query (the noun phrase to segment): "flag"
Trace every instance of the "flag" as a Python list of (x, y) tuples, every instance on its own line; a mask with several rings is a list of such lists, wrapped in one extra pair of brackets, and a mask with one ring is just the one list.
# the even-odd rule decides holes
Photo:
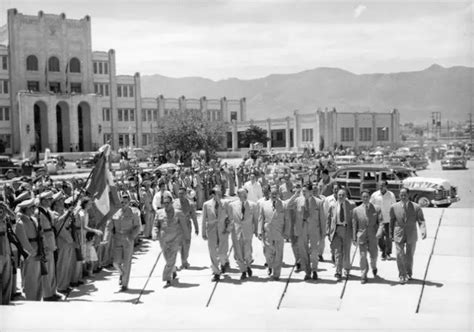
[(103, 221), (113, 215), (120, 207), (120, 198), (119, 200), (117, 189), (114, 183), (113, 177), (109, 169), (109, 163), (110, 145), (106, 144), (100, 148), (97, 162), (92, 172), (90, 180), (85, 189), (87, 193), (94, 203), (94, 210), (99, 215), (99, 219)]

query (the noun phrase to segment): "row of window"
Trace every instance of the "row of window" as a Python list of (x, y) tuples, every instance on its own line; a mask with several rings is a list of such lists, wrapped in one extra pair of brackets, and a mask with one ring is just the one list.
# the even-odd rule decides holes
[(93, 64), (93, 70), (94, 74), (108, 74), (109, 72), (109, 66), (108, 62), (102, 61), (94, 61)]
[[(372, 128), (368, 127), (359, 128), (359, 141), (364, 142), (368, 142), (372, 141)], [(354, 141), (354, 128), (341, 128), (341, 142), (349, 142)], [(389, 141), (389, 129), (386, 127), (377, 127), (377, 141)]]
[(99, 95), (105, 96), (109, 96), (109, 84), (107, 83), (95, 83), (94, 86), (94, 92)]
[(118, 121), (121, 122), (126, 122), (131, 121), (131, 122), (135, 121), (135, 110), (133, 109), (118, 109)]
[(0, 94), (8, 94), (9, 92), (9, 84), (8, 80), (0, 80)]
[(8, 59), (7, 55), (2, 55), (4, 56), (0, 56), (1, 60), (1, 69), (3, 70), (7, 70), (8, 68)]
[[(27, 90), (30, 91), (39, 92), (40, 90), (40, 82), (38, 81), (27, 81)], [(60, 82), (49, 82), (49, 91), (56, 93), (60, 93), (62, 91)], [(69, 85), (70, 89), (70, 92), (78, 93), (82, 93), (82, 84), (77, 82), (71, 82)]]
[(158, 110), (156, 109), (142, 109), (142, 122), (148, 122), (157, 121), (158, 119)]
[[(73, 57), (69, 61), (65, 68), (65, 72), (77, 73), (81, 73), (81, 66), (80, 62), (78, 58)], [(34, 55), (29, 55), (26, 60), (26, 67), (27, 71), (38, 71), (39, 69), (38, 62), (38, 58)], [(60, 72), (60, 62), (58, 58), (53, 56), (48, 59), (48, 71), (55, 72)]]
[(8, 107), (0, 107), (0, 121), (10, 121), (10, 108)]
[(311, 128), (305, 128), (307, 129), (302, 129), (302, 141), (305, 142), (312, 142), (313, 140), (313, 129)]
[(134, 85), (128, 85), (118, 84), (117, 87), (117, 96), (120, 97), (134, 97)]
[[(134, 147), (136, 144), (136, 134), (120, 133), (118, 134), (119, 142), (119, 146), (123, 147), (124, 146), (130, 146), (131, 142)], [(157, 141), (159, 135), (155, 134), (142, 134), (142, 144), (143, 146), (150, 145)], [(110, 133), (104, 133), (103, 136), (104, 144), (110, 143), (112, 140), (112, 134)]]

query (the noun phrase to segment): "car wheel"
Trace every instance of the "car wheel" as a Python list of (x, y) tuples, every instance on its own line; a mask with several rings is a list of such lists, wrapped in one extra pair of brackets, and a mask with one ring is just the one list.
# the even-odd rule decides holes
[(422, 207), (429, 207), (430, 205), (430, 200), (425, 196), (420, 196), (419, 198), (418, 196), (417, 203)]

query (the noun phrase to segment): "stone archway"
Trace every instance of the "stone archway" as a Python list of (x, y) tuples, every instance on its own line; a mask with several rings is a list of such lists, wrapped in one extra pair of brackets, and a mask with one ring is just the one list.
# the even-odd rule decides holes
[(67, 102), (63, 101), (57, 102), (56, 109), (57, 135), (57, 152), (65, 152), (70, 151), (71, 141), (70, 118), (69, 106)]
[(34, 123), (35, 145), (35, 149), (40, 152), (44, 150), (45, 148), (49, 147), (48, 116), (48, 108), (46, 103), (42, 101), (36, 101), (33, 108), (34, 114)]
[(83, 102), (79, 103), (77, 110), (78, 122), (79, 146), (79, 151), (92, 151), (92, 133), (91, 112), (91, 108), (88, 103), (83, 101)]

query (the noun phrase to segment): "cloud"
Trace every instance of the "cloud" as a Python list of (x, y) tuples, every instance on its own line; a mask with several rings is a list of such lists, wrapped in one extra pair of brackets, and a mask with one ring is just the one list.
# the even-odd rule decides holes
[(358, 5), (354, 10), (353, 18), (354, 17), (356, 19), (360, 17), (367, 8), (367, 6), (363, 5)]

